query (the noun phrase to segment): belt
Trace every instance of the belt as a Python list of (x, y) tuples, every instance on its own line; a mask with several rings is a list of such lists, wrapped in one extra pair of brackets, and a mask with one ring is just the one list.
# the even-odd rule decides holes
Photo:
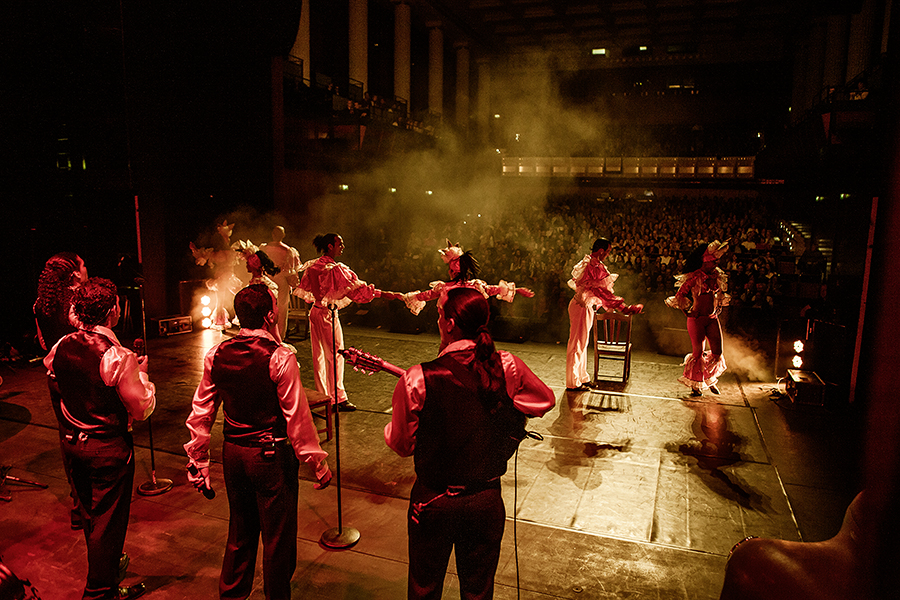
[(287, 442), (287, 438), (269, 439), (266, 440), (258, 438), (230, 438), (226, 437), (224, 441), (228, 443), (244, 447), (253, 447), (257, 448), (266, 447)]
[(85, 439), (89, 438), (98, 439), (124, 438), (127, 434), (127, 432), (118, 432), (83, 430), (66, 426), (61, 426), (60, 428), (65, 437), (70, 441), (74, 442), (75, 439)]
[(470, 483), (466, 485), (454, 485), (438, 486), (424, 485), (434, 491), (443, 490), (440, 494), (443, 495), (453, 496), (468, 495), (491, 489), (500, 489), (501, 485), (500, 478), (498, 477), (485, 481), (479, 481)]
[(467, 485), (455, 486), (447, 486), (446, 491), (447, 495), (452, 496), (473, 494), (482, 491), (490, 489), (500, 489), (501, 485), (499, 477), (491, 480), (471, 483)]

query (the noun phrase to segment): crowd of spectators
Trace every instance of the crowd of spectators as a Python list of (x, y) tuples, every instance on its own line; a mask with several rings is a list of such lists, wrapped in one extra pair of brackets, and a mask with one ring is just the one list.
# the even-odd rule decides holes
[[(606, 262), (611, 271), (620, 275), (615, 290), (633, 302), (652, 304), (673, 293), (674, 279), (689, 252), (698, 242), (730, 239), (731, 249), (720, 262), (720, 267), (729, 273), (734, 315), (753, 323), (779, 318), (784, 310), (795, 311), (799, 301), (797, 284), (805, 279), (814, 286), (821, 284), (825, 275), (820, 263), (799, 260), (805, 249), (803, 237), (780, 220), (771, 206), (760, 199), (712, 196), (656, 198), (649, 202), (632, 199), (588, 199), (568, 196), (551, 198), (543, 206), (524, 207), (510, 204), (508, 209), (461, 220), (444, 228), (416, 226), (403, 233), (401, 224), (355, 242), (361, 245), (352, 265), (363, 278), (383, 288), (402, 292), (426, 288), (430, 281), (447, 277), (437, 252), (447, 238), (473, 252), (482, 265), (481, 278), (493, 284), (502, 279), (534, 289), (536, 298), (495, 306), (501, 314), (522, 315), (544, 324), (546, 330), (557, 333), (566, 331), (566, 306), (571, 294), (566, 285), (573, 265), (587, 252), (596, 236), (609, 237), (613, 247)], [(797, 271), (806, 264), (807, 273)]]

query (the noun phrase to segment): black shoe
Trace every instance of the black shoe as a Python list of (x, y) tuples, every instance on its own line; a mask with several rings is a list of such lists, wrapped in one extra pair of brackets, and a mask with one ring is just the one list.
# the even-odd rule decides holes
[(341, 412), (352, 412), (357, 410), (357, 406), (348, 401), (344, 401), (337, 404), (336, 409)]
[(131, 600), (139, 597), (147, 591), (144, 583), (139, 583), (129, 586), (118, 588), (118, 595), (116, 596), (116, 600)]
[(128, 566), (130, 562), (130, 558), (127, 554), (123, 552), (120, 558), (118, 569), (118, 582), (121, 583), (124, 579), (126, 575)]
[(709, 386), (709, 390), (714, 394), (719, 395), (720, 393), (720, 392), (716, 386)]
[(694, 388), (692, 388), (691, 393), (690, 395), (693, 397), (697, 397), (702, 396), (702, 392), (698, 389)]
[(587, 391), (591, 388), (586, 384), (582, 384), (578, 386), (573, 388), (566, 388), (566, 391), (573, 392), (580, 392)]

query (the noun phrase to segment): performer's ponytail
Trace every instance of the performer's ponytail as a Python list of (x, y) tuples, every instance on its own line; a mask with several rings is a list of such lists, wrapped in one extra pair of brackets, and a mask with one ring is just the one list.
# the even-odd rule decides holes
[(445, 319), (453, 319), (465, 339), (475, 340), (475, 360), (472, 365), (482, 387), (497, 392), (506, 383), (500, 356), (496, 349), (487, 325), (490, 314), (488, 302), (478, 290), (459, 286), (448, 291), (446, 300), (443, 305)]

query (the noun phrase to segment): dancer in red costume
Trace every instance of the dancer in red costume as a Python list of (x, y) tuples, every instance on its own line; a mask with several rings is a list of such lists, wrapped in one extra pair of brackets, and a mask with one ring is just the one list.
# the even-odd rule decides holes
[(618, 276), (609, 272), (603, 261), (610, 252), (611, 244), (607, 238), (598, 238), (593, 244), (591, 253), (585, 256), (574, 266), (568, 286), (577, 292), (569, 304), (570, 332), (567, 348), (566, 375), (566, 388), (570, 391), (585, 391), (590, 380), (587, 370), (587, 348), (589, 335), (593, 325), (595, 312), (601, 308), (609, 312), (618, 310), (626, 314), (640, 313), (643, 309), (643, 304), (627, 305), (623, 299), (614, 293), (613, 286)]
[(491, 285), (482, 280), (476, 278), (480, 270), (480, 266), (470, 251), (463, 251), (459, 244), (451, 244), (447, 239), (447, 247), (439, 250), (443, 260), (448, 266), (450, 281), (435, 281), (430, 283), (430, 289), (423, 291), (415, 291), (404, 294), (391, 293), (391, 297), (398, 297), (404, 301), (406, 305), (414, 315), (418, 315), (428, 302), (446, 295), (447, 291), (456, 287), (469, 287), (477, 290), (486, 298), (493, 296), (501, 300), (512, 302), (517, 294), (533, 298), (534, 292), (527, 288), (521, 287), (516, 287), (514, 283), (501, 280), (497, 285)]
[[(337, 355), (336, 391), (332, 383), (335, 378), (335, 357), (333, 341), (340, 350), (344, 345), (341, 325), (337, 311), (353, 302), (367, 303), (378, 297), (396, 298), (396, 294), (383, 292), (362, 280), (346, 265), (335, 260), (342, 254), (345, 247), (342, 237), (335, 233), (316, 236), (313, 243), (322, 256), (303, 264), (301, 270), (303, 274), (299, 284), (292, 293), (312, 305), (309, 311), (310, 335), (314, 365), (315, 382), (318, 391), (331, 397), (341, 411), (356, 411), (356, 406), (349, 402), (343, 383), (344, 360), (341, 355)], [(331, 307), (335, 308), (333, 321)]]
[[(704, 390), (708, 389), (715, 394), (719, 393), (717, 386), (719, 376), (727, 369), (723, 354), (721, 326), (718, 317), (723, 307), (730, 303), (730, 297), (727, 293), (727, 274), (717, 267), (717, 261), (727, 250), (729, 241), (721, 242), (717, 240), (709, 244), (701, 243), (687, 258), (681, 275), (676, 276), (676, 294), (664, 300), (667, 306), (682, 310), (687, 317), (687, 329), (691, 340), (692, 352), (685, 357), (683, 374), (678, 380), (692, 389), (691, 396), (700, 396)], [(704, 350), (705, 341), (709, 346), (709, 350)]]

